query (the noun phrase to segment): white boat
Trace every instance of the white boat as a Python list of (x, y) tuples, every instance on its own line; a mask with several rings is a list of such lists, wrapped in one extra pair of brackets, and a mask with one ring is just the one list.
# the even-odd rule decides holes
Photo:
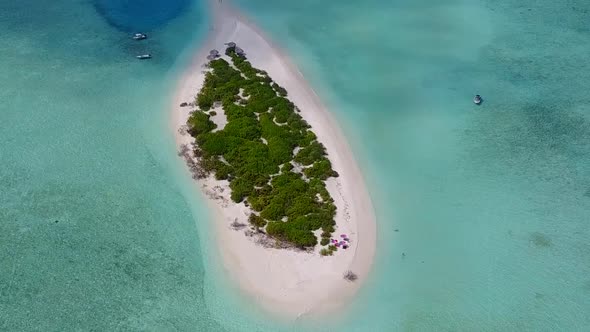
[(137, 55), (136, 58), (139, 59), (143, 60), (144, 59), (150, 59), (152, 57), (151, 54), (144, 54), (142, 55)]
[(483, 98), (479, 95), (475, 95), (474, 99), (473, 97), (473, 101), (476, 105), (480, 105), (483, 101)]
[(147, 38), (147, 35), (142, 33), (135, 33), (132, 38), (135, 40), (142, 40)]

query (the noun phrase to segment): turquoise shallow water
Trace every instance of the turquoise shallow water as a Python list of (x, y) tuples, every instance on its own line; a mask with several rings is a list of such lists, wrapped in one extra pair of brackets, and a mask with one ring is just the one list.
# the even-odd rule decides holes
[[(347, 326), (356, 330), (460, 331), (587, 330), (590, 326), (589, 252), (590, 214), (590, 108), (583, 92), (590, 79), (586, 57), (590, 35), (584, 20), (589, 8), (586, 2), (521, 1), (499, 4), (489, 1), (413, 1), (407, 4), (399, 1), (329, 2), (301, 1), (270, 5), (263, 1), (243, 0), (239, 3), (247, 10), (288, 49), (343, 122), (368, 175), (379, 218), (379, 239), (376, 269), (349, 317)], [(482, 93), (487, 101), (479, 109), (470, 102), (474, 93)]]
[[(135, 330), (210, 329), (217, 326), (208, 313), (203, 294), (204, 269), (200, 255), (199, 239), (191, 211), (178, 187), (171, 165), (176, 160), (172, 136), (165, 135), (168, 116), (164, 113), (165, 97), (171, 88), (170, 72), (174, 61), (187, 46), (184, 38), (199, 38), (206, 30), (206, 19), (198, 5), (184, 7), (184, 17), (160, 17), (149, 31), (160, 36), (141, 44), (131, 41), (127, 32), (120, 31), (99, 14), (91, 2), (61, 0), (40, 5), (37, 1), (0, 1), (0, 72), (1, 82), (0, 177), (0, 325), (1, 331)], [(160, 56), (152, 62), (139, 63), (132, 57), (146, 48)], [(163, 18), (176, 20), (161, 25)], [(139, 25), (147, 29), (143, 19)]]
[[(55, 1), (40, 7), (36, 1), (0, 1), (0, 142), (0, 330), (15, 331), (123, 330), (242, 331), (312, 330), (335, 331), (584, 331), (590, 326), (590, 247), (587, 242), (590, 231), (590, 102), (583, 92), (590, 79), (587, 60), (590, 36), (586, 22), (589, 5), (581, 1), (530, 1), (499, 4), (483, 1), (363, 1), (342, 0), (337, 2), (239, 0), (239, 4), (288, 51), (342, 123), (364, 169), (378, 215), (378, 253), (373, 274), (359, 296), (343, 315), (320, 322), (279, 323), (257, 311), (225, 282), (208, 235), (208, 217), (175, 156), (166, 107), (179, 69), (207, 32), (207, 13), (202, 4), (182, 0), (118, 1)], [(148, 31), (153, 38), (134, 44), (127, 36), (135, 30)], [(134, 62), (133, 55), (147, 51), (158, 55), (150, 62)], [(471, 102), (473, 93), (482, 93), (487, 101), (477, 109)]]

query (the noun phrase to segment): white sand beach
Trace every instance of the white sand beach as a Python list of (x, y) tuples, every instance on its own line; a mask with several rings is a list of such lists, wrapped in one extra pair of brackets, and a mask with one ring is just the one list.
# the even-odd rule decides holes
[[(184, 126), (193, 107), (178, 107), (183, 102), (193, 102), (204, 80), (203, 69), (209, 49), (216, 49), (223, 53), (225, 49), (224, 43), (232, 41), (245, 50), (248, 59), (254, 67), (267, 71), (271, 78), (288, 91), (288, 98), (301, 110), (300, 114), (310, 125), (326, 148), (333, 167), (341, 176), (327, 180), (328, 189), (337, 207), (335, 238), (344, 233), (350, 235), (351, 247), (346, 250), (339, 249), (333, 256), (323, 257), (319, 255), (319, 244), (313, 253), (298, 252), (293, 250), (266, 248), (256, 243), (256, 237), (249, 237), (244, 234), (245, 229), (237, 230), (230, 226), (235, 219), (244, 224), (248, 224), (249, 208), (242, 203), (236, 204), (229, 199), (230, 190), (227, 181), (217, 181), (213, 178), (195, 181), (209, 199), (216, 216), (217, 242), (225, 269), (245, 293), (257, 300), (261, 306), (270, 311), (289, 318), (333, 312), (344, 307), (367, 278), (371, 268), (376, 248), (376, 227), (374, 210), (362, 175), (350, 147), (336, 120), (322, 104), (318, 97), (285, 54), (269, 42), (263, 33), (233, 9), (216, 1), (211, 1), (215, 17), (210, 37), (204, 46), (195, 56), (181, 78), (172, 104), (172, 121), (178, 145), (191, 144), (193, 140), (191, 136), (181, 134), (178, 129)], [(343, 275), (349, 269), (359, 276), (357, 281), (351, 282), (344, 280)]]

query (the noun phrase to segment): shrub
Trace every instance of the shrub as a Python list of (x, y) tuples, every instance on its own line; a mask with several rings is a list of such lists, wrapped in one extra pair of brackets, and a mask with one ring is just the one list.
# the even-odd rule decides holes
[[(316, 206), (313, 197), (309, 195), (303, 194), (297, 196), (290, 201), (289, 207), (286, 211), (286, 215), (291, 219), (295, 219), (298, 216), (305, 216), (315, 211), (316, 211)], [(321, 224), (318, 224), (317, 227), (311, 227), (314, 229), (320, 228)], [(307, 223), (309, 223), (309, 218), (307, 218)]]
[(283, 171), (281, 172), (289, 172), (293, 169), (293, 165), (289, 162), (285, 162), (287, 163), (284, 163), (281, 170)]
[(316, 135), (311, 131), (307, 130), (306, 129), (304, 137), (299, 141), (299, 146), (303, 148), (304, 147), (306, 147), (317, 139)]
[(288, 123), (291, 128), (295, 130), (304, 130), (310, 128), (309, 124), (298, 114), (296, 113), (292, 113), (289, 118)]
[(248, 196), (248, 200), (250, 203), (250, 205), (254, 211), (261, 212), (269, 203), (270, 199), (266, 196)]
[(333, 252), (325, 248), (324, 248), (320, 250), (320, 255), (323, 256), (332, 256), (333, 254)]
[(279, 95), (283, 97), (287, 96), (287, 90), (284, 88), (280, 86), (276, 83), (273, 83), (272, 86)]
[(189, 117), (188, 122), (189, 127), (188, 131), (191, 135), (195, 137), (204, 133), (208, 133), (217, 127), (210, 119), (209, 115), (202, 112), (193, 112), (191, 116)]
[(317, 178), (323, 180), (325, 180), (330, 177), (333, 176), (337, 177), (339, 174), (332, 170), (331, 163), (328, 159), (324, 158), (320, 160), (315, 162), (312, 167), (304, 169), (304, 174), (309, 178)]
[(262, 210), (261, 215), (264, 218), (268, 220), (281, 220), (283, 216), (285, 216), (286, 194), (281, 194), (272, 197), (268, 205)]
[(295, 157), (295, 161), (296, 161), (304, 165), (310, 165), (317, 160), (321, 159), (326, 153), (325, 148), (320, 142), (314, 141), (308, 146), (300, 150)]
[(209, 155), (220, 156), (225, 155), (228, 151), (233, 151), (243, 144), (244, 140), (236, 137), (228, 136), (222, 131), (218, 131), (216, 132), (211, 132), (203, 134), (197, 137), (197, 143), (202, 149), (204, 154)]
[(325, 227), (323, 226), (322, 228), (324, 232), (331, 235), (335, 230), (333, 226), (331, 225)]
[(285, 222), (278, 222), (268, 222), (266, 230), (268, 234), (275, 237), (292, 243), (299, 247), (314, 247), (317, 243), (317, 239), (312, 232), (299, 229), (293, 226), (293, 224)]
[(215, 178), (218, 180), (225, 180), (229, 179), (233, 171), (233, 169), (231, 166), (224, 163), (218, 160), (215, 164), (214, 168), (215, 170)]
[(277, 137), (273, 137), (268, 140), (268, 145), (269, 153), (270, 157), (274, 163), (278, 164), (282, 164), (287, 162), (292, 159), (292, 155), (293, 147), (283, 140)]
[(256, 140), (260, 138), (261, 132), (260, 127), (257, 120), (253, 118), (249, 117), (240, 117), (228, 122), (225, 126), (223, 132), (228, 136), (233, 136), (252, 141)]
[(281, 124), (287, 123), (288, 120), (291, 113), (289, 110), (282, 108), (284, 109), (275, 110), (273, 113), (275, 122)]
[(250, 215), (248, 220), (250, 224), (251, 224), (257, 228), (265, 227), (264, 226), (268, 223), (263, 218), (252, 213)]
[(325, 237), (320, 241), (320, 245), (324, 246), (329, 244), (330, 242), (329, 238), (325, 238)]
[(265, 113), (260, 115), (260, 119), (259, 119), (262, 132), (262, 135), (268, 142), (271, 138), (276, 137), (285, 141), (294, 147), (296, 144), (295, 136), (290, 130), (287, 126), (279, 126), (273, 122), (270, 114)]
[(232, 190), (231, 197), (232, 200), (237, 203), (241, 202), (242, 200), (252, 192), (253, 188), (253, 184), (246, 179), (241, 177), (233, 179), (230, 183), (230, 189)]

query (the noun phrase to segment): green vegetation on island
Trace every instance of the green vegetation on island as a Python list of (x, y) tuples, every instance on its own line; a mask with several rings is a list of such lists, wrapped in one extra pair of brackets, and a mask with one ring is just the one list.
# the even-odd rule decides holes
[[(231, 59), (232, 65), (223, 59), (211, 60), (208, 64), (211, 71), (207, 72), (204, 84), (196, 99), (200, 111), (193, 112), (188, 121), (188, 131), (196, 140), (195, 155), (198, 159), (204, 175), (213, 173), (218, 180), (229, 180), (232, 200), (236, 202), (245, 201), (254, 211), (248, 220), (255, 229), (301, 248), (314, 246), (319, 242), (313, 232), (321, 229), (322, 245), (327, 244), (331, 235), (334, 231), (336, 207), (326, 188), (325, 179), (339, 176), (332, 168), (324, 146), (319, 142), (307, 123), (296, 111), (295, 105), (286, 98), (288, 92), (272, 80), (264, 71), (254, 68), (244, 56), (236, 54), (235, 49), (230, 46), (225, 52)], [(217, 103), (221, 103), (227, 120), (225, 128), (218, 128), (210, 118), (215, 112), (210, 109)]]

